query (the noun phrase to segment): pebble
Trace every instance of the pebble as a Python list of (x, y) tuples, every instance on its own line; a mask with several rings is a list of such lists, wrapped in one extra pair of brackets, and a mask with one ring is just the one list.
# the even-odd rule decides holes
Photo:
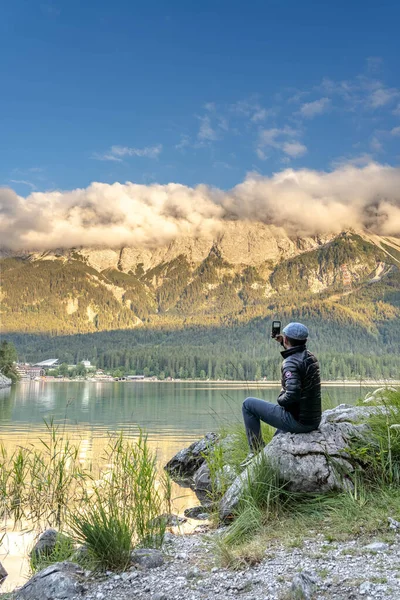
[(389, 545), (387, 543), (379, 542), (374, 542), (364, 547), (366, 551), (367, 550), (368, 550), (372, 552), (383, 552), (389, 549)]
[(292, 581), (300, 575), (309, 574), (313, 581), (312, 599), (320, 600), (399, 600), (400, 544), (400, 535), (390, 546), (382, 542), (375, 542), (367, 547), (358, 540), (328, 544), (323, 536), (317, 536), (306, 540), (301, 548), (287, 548), (276, 543), (267, 548), (268, 556), (259, 564), (236, 571), (217, 565), (215, 551), (210, 541), (213, 535), (209, 533), (205, 536), (200, 534), (188, 535), (176, 535), (168, 546), (168, 558), (160, 568), (147, 570), (141, 567), (120, 575), (120, 579), (115, 579), (115, 573), (111, 573), (107, 580), (91, 580), (89, 588), (83, 595), (69, 600), (142, 600), (279, 600), (290, 597)]

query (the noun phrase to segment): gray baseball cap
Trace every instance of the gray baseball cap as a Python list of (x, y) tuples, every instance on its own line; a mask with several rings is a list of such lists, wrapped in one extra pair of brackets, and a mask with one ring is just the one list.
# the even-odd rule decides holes
[(307, 340), (309, 333), (308, 329), (305, 325), (296, 322), (292, 322), (287, 325), (283, 330), (283, 334), (292, 339), (301, 341), (303, 340)]

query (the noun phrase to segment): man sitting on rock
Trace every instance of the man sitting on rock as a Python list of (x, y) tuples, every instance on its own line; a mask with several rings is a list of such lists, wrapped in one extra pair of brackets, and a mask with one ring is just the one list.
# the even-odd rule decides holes
[(277, 400), (278, 404), (251, 397), (249, 397), (244, 401), (242, 409), (245, 426), (250, 449), (250, 453), (243, 465), (248, 464), (254, 455), (258, 451), (265, 445), (262, 438), (260, 420), (278, 429), (275, 434), (287, 432), (294, 433), (307, 433), (318, 428), (321, 418), (321, 394), (320, 371), (317, 358), (307, 350), (306, 345), (309, 332), (306, 326), (300, 323), (289, 323), (283, 330), (283, 335), (279, 335), (274, 338), (285, 348), (281, 353), (283, 360), (281, 371), (282, 375), (282, 389)]

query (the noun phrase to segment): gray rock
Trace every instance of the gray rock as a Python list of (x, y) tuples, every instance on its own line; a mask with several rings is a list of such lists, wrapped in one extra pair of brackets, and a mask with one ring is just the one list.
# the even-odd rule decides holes
[(191, 568), (186, 574), (186, 579), (190, 580), (192, 579), (196, 579), (202, 577), (201, 571), (196, 567)]
[(393, 530), (394, 531), (396, 531), (400, 529), (400, 522), (396, 520), (389, 516), (388, 519), (389, 524), (389, 528)]
[(246, 483), (256, 468), (258, 462), (264, 456), (276, 470), (279, 479), (286, 484), (289, 491), (302, 492), (316, 492), (323, 493), (335, 490), (349, 489), (352, 485), (348, 475), (354, 471), (353, 462), (347, 451), (350, 439), (356, 436), (362, 437), (367, 435), (369, 429), (367, 424), (356, 424), (361, 420), (367, 418), (376, 407), (349, 407), (345, 405), (341, 405), (333, 409), (324, 412), (319, 429), (305, 434), (282, 434), (273, 438), (260, 455), (256, 456), (247, 468), (239, 475), (228, 489), (220, 503), (220, 517), (223, 521), (230, 516), (242, 496)]
[(197, 469), (204, 463), (205, 457), (214, 446), (219, 437), (214, 433), (207, 433), (204, 438), (192, 444), (187, 448), (180, 450), (165, 466), (165, 470), (173, 477), (187, 479), (192, 478)]
[(368, 581), (364, 581), (359, 587), (359, 593), (362, 595), (364, 595), (371, 592), (372, 591), (373, 585)]
[(372, 552), (383, 552), (388, 550), (390, 546), (386, 543), (380, 542), (375, 542), (363, 547), (365, 548), (364, 549), (369, 551)]
[(68, 562), (63, 562), (52, 565), (37, 573), (21, 588), (16, 592), (16, 600), (65, 600), (81, 594), (85, 591), (84, 583), (84, 573), (78, 565)]
[(209, 515), (205, 511), (205, 510), (204, 506), (195, 506), (197, 507), (193, 507), (186, 509), (185, 509), (184, 513), (187, 518), (203, 520), (205, 514), (207, 519)]
[(167, 513), (165, 513), (161, 515), (152, 520), (152, 525), (156, 525), (160, 522), (163, 521), (165, 522), (165, 526), (170, 527), (175, 527), (186, 522), (187, 520), (186, 518), (180, 517), (178, 515)]
[(4, 389), (11, 386), (12, 384), (12, 380), (1, 373), (0, 374), (0, 389)]
[(167, 600), (167, 595), (161, 592), (160, 592), (158, 593), (157, 593), (152, 596), (152, 600)]
[(304, 571), (294, 576), (291, 586), (291, 591), (296, 600), (311, 600), (314, 591), (316, 587), (317, 578), (314, 574), (306, 571)]
[(42, 555), (44, 556), (48, 556), (54, 551), (57, 541), (63, 539), (68, 540), (67, 536), (65, 536), (54, 529), (47, 529), (39, 538), (32, 550), (30, 554), (32, 558), (37, 559)]
[(164, 564), (164, 560), (163, 555), (159, 550), (153, 549), (146, 549), (140, 548), (132, 551), (131, 556), (131, 562), (136, 565), (138, 565), (146, 569), (158, 568)]
[(210, 469), (206, 461), (200, 467), (194, 474), (193, 478), (194, 488), (196, 491), (205, 492), (211, 494), (213, 485)]
[(8, 575), (7, 571), (6, 570), (3, 566), (1, 562), (0, 563), (0, 585), (1, 585)]

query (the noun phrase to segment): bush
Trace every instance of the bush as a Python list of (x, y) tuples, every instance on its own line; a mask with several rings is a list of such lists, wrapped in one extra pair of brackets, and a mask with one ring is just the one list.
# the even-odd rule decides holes
[(159, 488), (157, 481), (159, 477), (155, 456), (150, 453), (145, 436), (141, 432), (138, 441), (133, 443), (126, 441), (121, 433), (117, 438), (111, 438), (106, 452), (105, 460), (110, 465), (100, 482), (93, 485), (92, 491), (88, 492), (86, 506), (79, 512), (72, 512), (69, 523), (77, 539), (84, 543), (99, 568), (114, 570), (124, 570), (129, 563), (131, 550), (134, 545), (149, 547), (160, 547), (163, 541), (166, 525), (165, 520), (158, 518), (168, 502), (165, 491), (170, 489), (168, 482)]

